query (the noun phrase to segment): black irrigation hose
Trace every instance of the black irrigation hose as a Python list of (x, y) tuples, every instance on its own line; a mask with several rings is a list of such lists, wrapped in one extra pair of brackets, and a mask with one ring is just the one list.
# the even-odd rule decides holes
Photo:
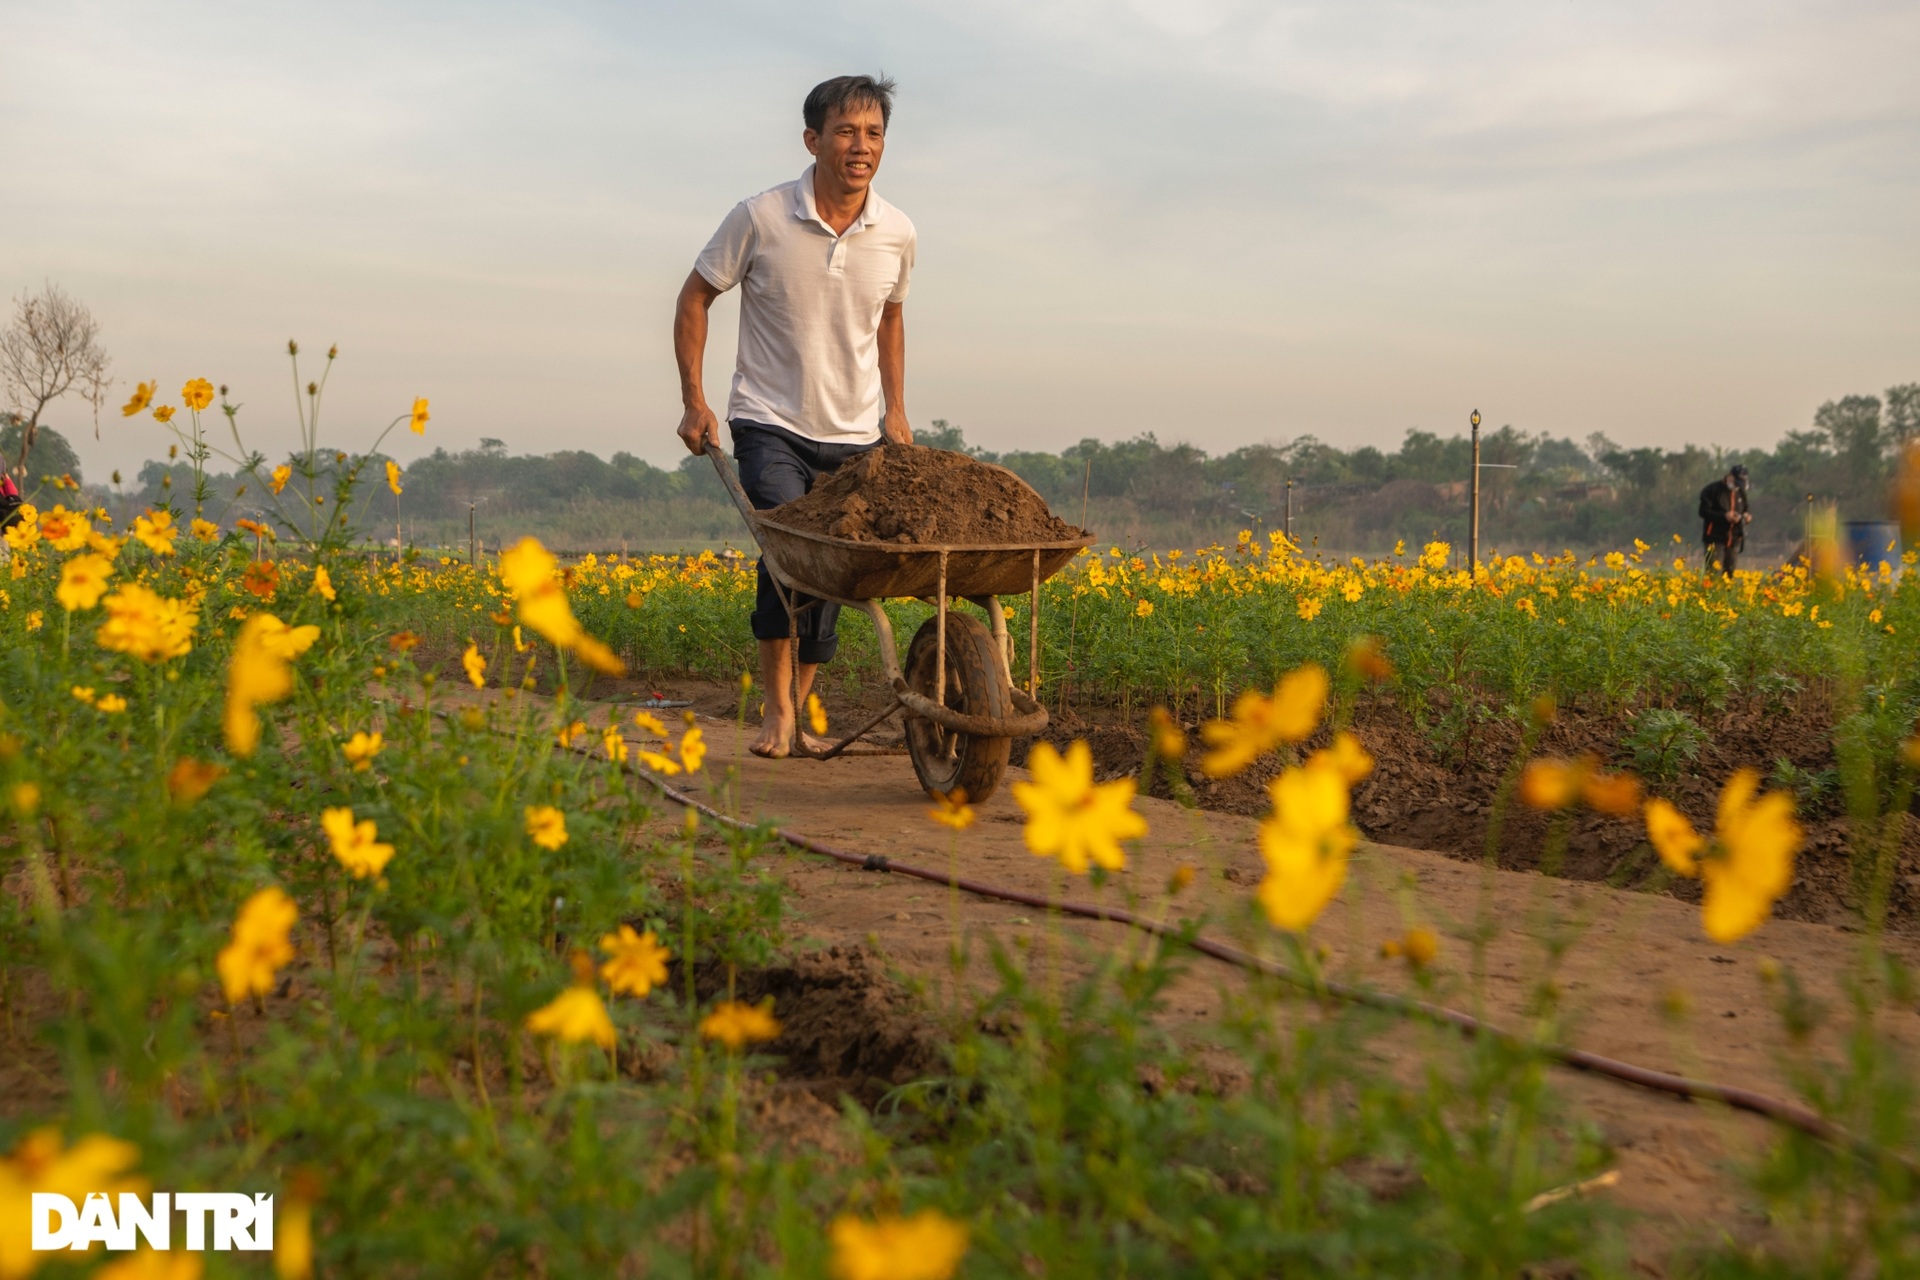
[[(908, 876), (984, 897), (1094, 920), (1124, 924), (1180, 943), (1216, 960), (1268, 975), (1323, 996), (1416, 1018), (1540, 1054), (1563, 1065), (1623, 1083), (1692, 1100), (1710, 1101), (1765, 1117), (1839, 1147), (1850, 1149), (1872, 1164), (1891, 1158), (1903, 1165), (1910, 1175), (1920, 1179), (1920, 1162), (1861, 1137), (1802, 1106), (1749, 1089), (1685, 1077), (1564, 1045), (1535, 1043), (1459, 1010), (1324, 979), (1311, 979), (1287, 967), (1206, 937), (1184, 937), (1179, 929), (1120, 908), (1067, 900), (1055, 901), (1026, 892), (934, 871), (876, 854), (856, 853), (777, 827), (772, 834), (793, 847), (866, 870)], [(622, 768), (655, 786), (666, 798), (738, 831), (754, 831), (758, 826), (731, 817), (666, 783), (651, 772), (622, 760)]]

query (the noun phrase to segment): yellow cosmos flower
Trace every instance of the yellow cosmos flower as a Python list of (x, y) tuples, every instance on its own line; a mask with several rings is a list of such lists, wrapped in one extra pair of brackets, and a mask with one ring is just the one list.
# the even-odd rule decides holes
[(668, 974), (666, 963), (671, 953), (659, 944), (653, 931), (638, 933), (629, 925), (622, 923), (616, 932), (604, 935), (598, 945), (610, 958), (600, 966), (599, 974), (614, 993), (645, 997), (653, 987), (665, 984)]
[(215, 523), (197, 517), (191, 522), (190, 529), (193, 537), (202, 542), (212, 542), (219, 537), (219, 526)]
[(379, 876), (396, 851), (393, 845), (378, 842), (376, 824), (371, 819), (356, 821), (351, 807), (338, 807), (323, 810), (321, 822), (334, 856), (357, 880)]
[(1036, 742), (1027, 761), (1033, 780), (1014, 783), (1014, 796), (1027, 815), (1024, 832), (1026, 847), (1037, 856), (1056, 857), (1071, 874), (1085, 874), (1091, 861), (1109, 870), (1122, 870), (1126, 861), (1119, 842), (1146, 835), (1146, 820), (1131, 808), (1137, 782), (1129, 777), (1097, 785), (1093, 780), (1091, 749), (1085, 741), (1074, 741), (1063, 759), (1050, 743)]
[(154, 408), (151, 413), (155, 420), (163, 424), (170, 423), (176, 411), (172, 406), (162, 405)]
[(61, 579), (55, 590), (56, 600), (69, 612), (88, 610), (95, 606), (106, 591), (108, 579), (114, 571), (112, 563), (100, 554), (89, 553), (73, 557), (63, 564)]
[(215, 387), (205, 378), (196, 378), (188, 382), (183, 386), (181, 394), (183, 400), (189, 409), (199, 411), (206, 409), (212, 402)]
[(587, 732), (587, 727), (584, 722), (576, 720), (558, 729), (556, 733), (557, 744), (563, 749), (569, 748), (582, 736)]
[(1775, 901), (1791, 886), (1793, 861), (1804, 834), (1794, 818), (1792, 799), (1783, 791), (1758, 795), (1760, 776), (1754, 769), (1736, 770), (1722, 789), (1712, 842), (1701, 837), (1678, 809), (1663, 799), (1648, 800), (1645, 811), (1649, 839), (1665, 864), (1680, 874), (1702, 878), (1705, 888), (1701, 923), (1710, 937), (1723, 944), (1738, 940), (1765, 922)]
[(1155, 607), (1151, 600), (1142, 598), (1137, 603), (1134, 613), (1136, 617), (1146, 618), (1152, 615)]
[(563, 812), (551, 805), (528, 806), (524, 811), (525, 831), (535, 844), (550, 851), (556, 851), (567, 843), (569, 838)]
[(1425, 544), (1419, 563), (1429, 570), (1436, 572), (1446, 568), (1452, 552), (1450, 542), (1436, 541)]
[(624, 664), (602, 643), (585, 632), (575, 617), (562, 587), (553, 579), (558, 566), (554, 557), (535, 538), (527, 537), (500, 555), (501, 580), (516, 598), (519, 621), (541, 634), (558, 648), (570, 650), (596, 671), (617, 677), (625, 674)]
[(1297, 607), (1297, 615), (1304, 621), (1313, 621), (1323, 609), (1323, 601), (1317, 597), (1308, 597), (1300, 600)]
[[(42, 535), (37, 521), (24, 519), (4, 529), (5, 543), (13, 550), (23, 552), (28, 550), (41, 540)], [(24, 577), (25, 573), (25, 564), (16, 561), (13, 573), (14, 578)], [(32, 504), (23, 504), (22, 511), (28, 510)]]
[(1382, 956), (1390, 958), (1403, 957), (1416, 969), (1429, 965), (1437, 958), (1439, 950), (1439, 937), (1432, 929), (1422, 926), (1417, 926), (1408, 930), (1402, 938), (1389, 940), (1381, 944), (1380, 952)]
[(1260, 824), (1259, 843), (1269, 870), (1256, 895), (1271, 923), (1292, 931), (1304, 930), (1319, 916), (1344, 882), (1349, 855), (1358, 837), (1348, 820), (1350, 790), (1337, 764), (1327, 758), (1285, 771), (1268, 786), (1274, 812)]
[(682, 737), (678, 750), (681, 764), (689, 774), (700, 771), (707, 751), (703, 731), (695, 726), (688, 729)]
[(475, 688), (485, 688), (486, 659), (479, 654), (476, 644), (470, 643), (462, 656), (462, 664), (468, 679)]
[(967, 803), (965, 790), (957, 788), (947, 793), (933, 793), (936, 807), (928, 811), (929, 819), (956, 832), (967, 830), (976, 820), (975, 810)]
[(16, 814), (21, 817), (31, 817), (38, 809), (43, 795), (38, 784), (31, 782), (22, 782), (14, 785), (9, 792), (9, 801)]
[(1324, 765), (1333, 769), (1350, 788), (1371, 774), (1375, 762), (1356, 736), (1349, 731), (1341, 730), (1335, 734), (1332, 745), (1311, 754), (1306, 762), (1309, 766)]
[(117, 714), (125, 711), (128, 705), (127, 701), (121, 696), (114, 694), (109, 694), (101, 697), (94, 704), (95, 708), (105, 714)]
[(93, 706), (96, 698), (96, 690), (90, 686), (76, 686), (71, 687), (71, 695), (77, 700), (88, 706)]
[(108, 620), (96, 631), (96, 641), (103, 649), (130, 654), (149, 664), (182, 656), (190, 651), (192, 634), (199, 620), (198, 613), (186, 601), (164, 598), (146, 587), (136, 584), (125, 584), (104, 600)]
[(1325, 669), (1315, 664), (1306, 664), (1283, 677), (1271, 697), (1254, 690), (1244, 691), (1236, 700), (1229, 720), (1210, 722), (1202, 728), (1202, 739), (1213, 748), (1203, 759), (1200, 767), (1209, 777), (1220, 778), (1236, 775), (1282, 743), (1302, 741), (1312, 734), (1322, 715), (1330, 681)]
[(218, 953), (216, 966), (227, 1001), (235, 1004), (249, 995), (264, 996), (274, 988), (278, 973), (295, 955), (288, 935), (299, 914), (292, 899), (277, 886), (268, 886), (250, 896), (236, 915), (229, 944)]
[(123, 416), (131, 417), (145, 409), (151, 401), (157, 386), (157, 382), (139, 382), (129, 401), (122, 408)]
[(618, 763), (624, 763), (629, 757), (629, 747), (621, 729), (616, 725), (607, 727), (602, 734), (604, 751), (609, 760)]
[(356, 731), (350, 739), (341, 746), (343, 754), (355, 772), (364, 772), (370, 769), (373, 758), (378, 755), (384, 746), (383, 735), (377, 732), (370, 734), (364, 731)]
[(569, 1043), (593, 1042), (606, 1049), (614, 1048), (618, 1035), (600, 995), (590, 986), (574, 985), (569, 987), (548, 1004), (528, 1015), (524, 1026), (535, 1034)]
[[(276, 1207), (273, 1264), (276, 1280), (312, 1280), (313, 1272), (314, 1243), (312, 1226), (313, 1197), (299, 1192), (300, 1178), (296, 1175), (294, 1186), (282, 1194)], [(168, 1280), (199, 1280), (195, 1277), (169, 1277)], [(190, 1253), (177, 1257), (194, 1257)]]
[(1574, 766), (1562, 759), (1539, 758), (1529, 761), (1523, 770), (1519, 786), (1520, 794), (1524, 802), (1533, 808), (1550, 811), (1562, 809), (1573, 803), (1578, 793), (1578, 779)]
[(658, 738), (665, 738), (669, 735), (666, 726), (659, 718), (644, 710), (635, 711), (632, 718), (634, 725), (645, 733)]
[(228, 687), (222, 726), (228, 747), (236, 756), (249, 757), (257, 746), (261, 728), (256, 707), (285, 698), (294, 689), (290, 662), (310, 647), (319, 636), (318, 626), (308, 625), (290, 628), (273, 614), (259, 613), (247, 617), (237, 638), (228, 671)]
[(968, 1250), (967, 1228), (929, 1207), (909, 1217), (886, 1216), (870, 1221), (842, 1213), (828, 1228), (832, 1251), (830, 1270), (836, 1280), (949, 1280)]
[(311, 586), (311, 592), (320, 595), (330, 603), (338, 597), (336, 591), (331, 581), (330, 575), (325, 565), (316, 565)]
[(283, 491), (290, 480), (292, 475), (292, 468), (285, 463), (274, 468), (270, 476), (268, 483), (271, 492), (277, 496)]
[(385, 463), (385, 472), (388, 486), (394, 495), (399, 496), (403, 491), (400, 482), (401, 470), (395, 462), (388, 459)]
[(730, 1000), (719, 1003), (700, 1023), (699, 1030), (703, 1037), (720, 1042), (733, 1052), (740, 1052), (748, 1043), (770, 1041), (778, 1037), (782, 1026), (772, 1015), (773, 1000), (769, 996), (756, 1006)]
[(426, 424), (430, 416), (428, 410), (429, 402), (427, 398), (422, 397), (415, 400), (412, 407), (410, 417), (410, 429), (415, 434), (424, 434)]
[(57, 505), (39, 521), (39, 532), (55, 549), (64, 552), (74, 551), (88, 545), (92, 536), (91, 524), (85, 513), (68, 511), (61, 505)]
[(641, 749), (637, 752), (639, 760), (651, 771), (667, 776), (674, 776), (682, 771), (679, 763), (668, 754)]
[(166, 782), (170, 798), (177, 805), (184, 807), (192, 804), (204, 797), (218, 779), (226, 774), (226, 767), (201, 761), (192, 757), (181, 757), (169, 771)]
[(136, 518), (133, 531), (135, 538), (157, 556), (170, 556), (175, 554), (175, 545), (179, 532), (170, 512), (149, 510), (144, 514)]
[[(100, 1134), (86, 1135), (67, 1148), (59, 1129), (50, 1127), (28, 1132), (0, 1162), (0, 1278), (30, 1277), (49, 1257), (31, 1249), (30, 1213), (34, 1193), (59, 1194), (81, 1206), (93, 1192), (107, 1196), (109, 1204), (117, 1204), (120, 1193), (143, 1195), (150, 1189), (146, 1180), (127, 1173), (141, 1159), (136, 1145)], [(177, 1256), (198, 1260), (198, 1255), (183, 1253)]]
[(1641, 787), (1638, 779), (1627, 773), (1604, 774), (1595, 756), (1585, 755), (1574, 761), (1545, 757), (1531, 760), (1523, 770), (1519, 786), (1521, 799), (1532, 808), (1550, 811), (1560, 810), (1582, 800), (1596, 811), (1629, 818), (1640, 811)]
[(824, 736), (828, 731), (828, 719), (822, 703), (817, 694), (809, 693), (806, 706), (810, 726), (815, 734)]
[(1670, 802), (1663, 798), (1655, 797), (1646, 802), (1644, 813), (1649, 839), (1664, 864), (1678, 874), (1692, 878), (1698, 875), (1696, 856), (1706, 845), (1706, 840), (1697, 833), (1684, 815)]

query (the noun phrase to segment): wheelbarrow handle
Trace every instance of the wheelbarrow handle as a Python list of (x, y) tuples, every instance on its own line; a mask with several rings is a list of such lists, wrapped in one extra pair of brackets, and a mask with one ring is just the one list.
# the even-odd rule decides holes
[(737, 475), (731, 460), (721, 446), (716, 442), (709, 441), (705, 447), (705, 453), (710, 459), (719, 477), (747, 524), (750, 531), (757, 537), (756, 513)]

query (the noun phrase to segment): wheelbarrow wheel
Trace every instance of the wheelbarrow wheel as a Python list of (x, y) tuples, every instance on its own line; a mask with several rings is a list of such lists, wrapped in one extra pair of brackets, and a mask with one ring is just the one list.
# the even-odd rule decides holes
[[(1011, 684), (989, 629), (970, 615), (949, 611), (946, 622), (946, 687), (943, 695), (936, 691), (937, 619), (929, 619), (917, 632), (909, 648), (905, 678), (910, 689), (959, 713), (1005, 719), (1013, 714)], [(907, 747), (917, 776), (929, 794), (963, 791), (969, 802), (985, 801), (996, 790), (1009, 762), (1011, 738), (983, 737), (954, 732), (919, 717), (908, 717), (906, 724)]]

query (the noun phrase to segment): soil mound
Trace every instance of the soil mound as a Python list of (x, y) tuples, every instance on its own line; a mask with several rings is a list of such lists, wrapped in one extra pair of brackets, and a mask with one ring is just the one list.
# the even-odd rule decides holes
[(955, 452), (926, 447), (887, 445), (865, 453), (817, 480), (812, 492), (767, 512), (769, 518), (788, 527), (856, 541), (920, 545), (935, 544), (983, 545), (1055, 542), (1082, 537), (1082, 531), (1053, 515), (1042, 498), (1012, 472)]

